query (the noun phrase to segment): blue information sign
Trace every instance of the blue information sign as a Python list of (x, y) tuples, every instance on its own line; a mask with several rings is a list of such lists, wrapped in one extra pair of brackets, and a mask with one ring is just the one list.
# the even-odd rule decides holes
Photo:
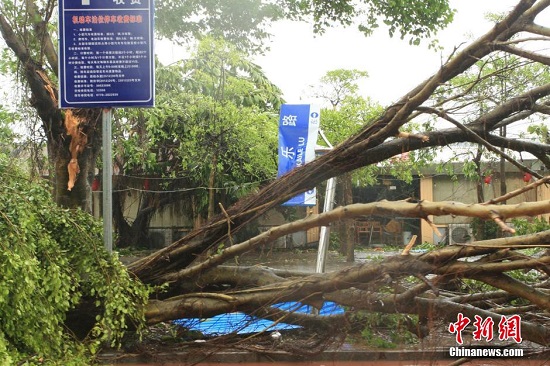
[(59, 72), (60, 78), (59, 99), (61, 108), (105, 107), (154, 107), (154, 67), (153, 34), (154, 8), (153, 0), (59, 0), (59, 32), (60, 36), (59, 57)]

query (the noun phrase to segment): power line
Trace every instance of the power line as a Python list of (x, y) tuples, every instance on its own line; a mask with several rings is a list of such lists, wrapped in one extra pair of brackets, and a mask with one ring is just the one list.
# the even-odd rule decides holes
[[(183, 188), (171, 190), (154, 190), (150, 189), (138, 188), (126, 186), (126, 188), (113, 190), (113, 192), (124, 192), (133, 191), (149, 193), (155, 193), (159, 194), (164, 193), (177, 193), (195, 191), (201, 190), (210, 191), (210, 190), (217, 191), (221, 191), (225, 190), (228, 191), (238, 189), (243, 189), (249, 186), (260, 184), (271, 181), (267, 179), (266, 180), (253, 182), (244, 183), (240, 185), (228, 187), (209, 187), (201, 186), (189, 188)], [(95, 192), (101, 193), (104, 192), (100, 189), (92, 191)], [(150, 178), (142, 178), (145, 180)]]

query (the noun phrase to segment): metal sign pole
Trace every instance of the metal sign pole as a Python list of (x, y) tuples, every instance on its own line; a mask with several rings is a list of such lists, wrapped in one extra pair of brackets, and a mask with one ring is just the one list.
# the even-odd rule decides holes
[[(328, 250), (330, 235), (330, 227), (322, 226), (320, 230), (320, 237), (317, 256), (316, 267), (316, 273), (324, 273), (326, 265), (326, 259)], [(335, 185), (336, 185), (335, 178), (330, 178), (327, 182), (325, 198), (323, 212), (327, 212), (332, 210), (334, 205)], [(323, 131), (319, 128), (319, 133), (322, 138), (330, 149), (334, 148), (326, 137)]]
[[(320, 236), (317, 259), (316, 266), (316, 273), (324, 273), (325, 271), (326, 258), (328, 250), (330, 235), (330, 227), (326, 226), (321, 226), (320, 232)], [(327, 182), (327, 184), (323, 212), (327, 212), (332, 210), (334, 205), (335, 185), (335, 178), (330, 178)]]
[[(58, 0), (59, 17), (59, 108), (107, 108), (102, 111), (102, 126), (103, 186), (102, 209), (104, 224), (104, 244), (107, 251), (112, 252), (113, 243), (112, 178), (112, 129), (111, 125), (112, 115), (110, 108), (121, 107), (154, 107), (155, 90), (154, 23), (154, 0), (135, 0), (130, 1), (116, 0)], [(95, 41), (90, 42), (92, 34)], [(87, 65), (84, 69), (81, 65)], [(113, 42), (115, 35), (117, 39)]]
[(112, 178), (112, 147), (111, 143), (112, 139), (112, 109), (103, 109), (102, 116), (102, 150), (103, 172), (102, 187), (103, 195), (102, 199), (103, 209), (103, 233), (105, 249), (110, 253), (112, 252), (113, 244), (113, 228)]

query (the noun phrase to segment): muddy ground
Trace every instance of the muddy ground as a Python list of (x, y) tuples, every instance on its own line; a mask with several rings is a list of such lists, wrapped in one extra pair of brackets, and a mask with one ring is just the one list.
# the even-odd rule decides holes
[[(313, 249), (306, 250), (300, 249), (287, 250), (283, 249), (267, 249), (247, 253), (239, 257), (237, 261), (238, 265), (261, 265), (278, 269), (284, 269), (292, 271), (307, 272), (315, 272), (317, 257), (317, 251)], [(350, 263), (346, 261), (345, 257), (340, 255), (334, 251), (328, 251), (326, 261), (326, 272), (334, 271), (369, 261), (397, 254), (399, 252), (395, 250), (385, 250), (381, 248), (374, 248), (372, 249), (363, 249), (355, 251), (355, 261)], [(236, 264), (234, 262), (227, 264)]]
[[(295, 365), (336, 365), (341, 366), (354, 365), (447, 365), (458, 360), (449, 358), (449, 348), (457, 346), (454, 336), (448, 332), (448, 323), (433, 324), (431, 333), (424, 338), (390, 346), (378, 344), (366, 340), (358, 333), (350, 335), (342, 342), (329, 346), (324, 355), (308, 356), (304, 345), (304, 355), (290, 356), (284, 352), (279, 352), (280, 345), (275, 345), (270, 349), (272, 341), (268, 334), (257, 336), (251, 342), (248, 336), (244, 337), (240, 348), (227, 348), (217, 340), (208, 339), (202, 340), (200, 335), (193, 335), (171, 324), (162, 324), (151, 328), (144, 340), (140, 342), (129, 341), (122, 350), (107, 355), (102, 359), (105, 364), (130, 363), (134, 365), (187, 365), (196, 364), (197, 359), (202, 366), (209, 362), (232, 362), (258, 365), (258, 361), (283, 365), (287, 361)], [(297, 249), (287, 250), (266, 248), (248, 253), (226, 264), (231, 265), (258, 265), (295, 272), (315, 272), (318, 251), (314, 249)], [(344, 257), (333, 251), (327, 253), (326, 272), (338, 270), (361, 263), (399, 254), (399, 249), (385, 249), (379, 248), (361, 248), (355, 252), (355, 262), (349, 264)], [(520, 363), (519, 359), (511, 360), (471, 360), (469, 365), (519, 365), (526, 361), (525, 357)], [(284, 335), (285, 341), (292, 346), (298, 346), (309, 336), (290, 332)], [(372, 338), (389, 339), (386, 333), (392, 329), (380, 329)], [(498, 346), (495, 344), (476, 344), (466, 336), (465, 341), (478, 347)], [(130, 262), (136, 258), (133, 256), (124, 256), (123, 261)], [(263, 347), (260, 353), (254, 353), (255, 344)], [(545, 364), (538, 361), (532, 365)], [(264, 352), (267, 343), (269, 352)]]

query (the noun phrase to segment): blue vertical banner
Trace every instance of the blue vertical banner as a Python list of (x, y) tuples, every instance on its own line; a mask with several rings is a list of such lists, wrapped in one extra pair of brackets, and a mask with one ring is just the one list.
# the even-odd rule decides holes
[[(299, 167), (311, 161), (315, 158), (315, 150), (320, 121), (320, 107), (315, 105), (305, 104), (283, 104), (280, 111), (279, 132), (278, 171), (279, 177), (294, 169)], [(316, 202), (316, 188), (310, 190), (302, 193), (283, 204), (290, 206), (315, 206)]]

